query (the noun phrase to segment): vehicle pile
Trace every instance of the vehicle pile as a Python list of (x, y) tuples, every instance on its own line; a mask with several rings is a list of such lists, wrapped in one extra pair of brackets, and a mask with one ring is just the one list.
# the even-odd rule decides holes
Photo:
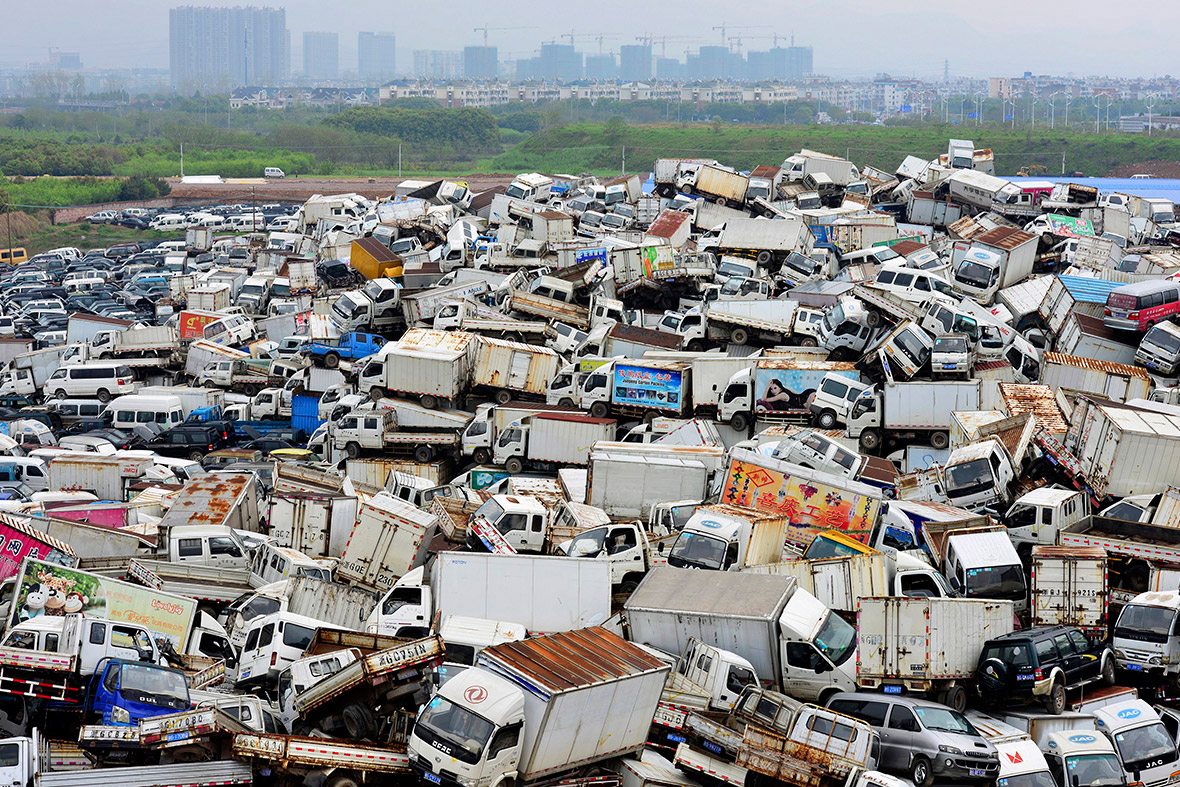
[(962, 782), (1022, 787), (1180, 783), (1180, 712), (1169, 707), (1180, 688), (1180, 386), (1178, 228), (1170, 202), (1072, 184), (995, 178), (991, 152), (954, 139), (935, 161), (907, 157), (893, 174), (807, 150), (745, 175), (708, 160), (657, 160), (650, 180), (527, 173), (485, 194), (454, 181), (406, 181), (386, 200), (318, 194), (266, 232), (226, 236), (183, 215), (185, 239), (143, 248), (61, 249), (20, 264), (4, 278), (0, 442), (0, 602), (6, 611), (0, 657), (0, 781), (42, 785), (384, 784), (409, 776), (446, 787), (768, 784), (859, 787)]

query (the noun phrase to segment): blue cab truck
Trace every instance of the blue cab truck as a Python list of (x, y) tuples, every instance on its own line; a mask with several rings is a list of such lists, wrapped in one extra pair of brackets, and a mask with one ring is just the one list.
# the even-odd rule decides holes
[(356, 360), (377, 353), (385, 343), (385, 338), (374, 334), (352, 332), (343, 334), (334, 339), (316, 339), (304, 345), (300, 351), (318, 365), (331, 369), (337, 368), (341, 360)]

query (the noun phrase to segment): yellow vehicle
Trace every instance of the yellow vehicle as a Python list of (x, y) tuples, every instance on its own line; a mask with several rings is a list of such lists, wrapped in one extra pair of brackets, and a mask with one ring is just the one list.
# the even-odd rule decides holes
[(282, 448), (271, 451), (268, 455), (268, 459), (279, 461), (310, 461), (317, 458), (315, 453), (307, 449), (299, 448)]
[(15, 248), (0, 249), (0, 264), (18, 264), (26, 262), (29, 258), (26, 249), (22, 247), (13, 247)]

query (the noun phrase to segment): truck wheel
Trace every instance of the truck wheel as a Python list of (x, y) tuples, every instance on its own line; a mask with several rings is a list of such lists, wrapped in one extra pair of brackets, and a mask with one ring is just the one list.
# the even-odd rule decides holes
[(704, 345), (702, 341), (698, 339), (694, 339), (689, 342), (687, 346), (687, 349), (692, 352), (700, 352), (704, 350)]
[(825, 410), (820, 413), (817, 421), (820, 428), (827, 430), (834, 429), (838, 421), (836, 413), (831, 410)]
[(956, 685), (948, 689), (942, 702), (949, 707), (961, 713), (965, 710), (967, 698), (966, 692), (962, 686)]
[(880, 447), (881, 441), (881, 435), (876, 429), (865, 429), (862, 433), (859, 439), (861, 447), (867, 451), (875, 451)]
[(868, 309), (866, 315), (867, 322), (870, 327), (876, 328), (882, 323), (882, 317), (880, 312), (874, 309)]
[(728, 203), (727, 199), (723, 197), (715, 197), (715, 203), (720, 206), (725, 207)]
[(931, 446), (937, 450), (942, 450), (948, 447), (949, 443), (949, 433), (941, 431), (937, 431), (930, 434), (930, 438)]
[(502, 405), (508, 404), (512, 398), (512, 393), (504, 388), (496, 391), (494, 397), (496, 402)]
[(370, 709), (364, 705), (352, 704), (345, 708), (341, 715), (345, 729), (350, 737), (356, 739), (370, 738), (376, 733), (376, 723)]
[(429, 463), (434, 457), (434, 449), (430, 446), (423, 445), (415, 448), (414, 453), (415, 461), (422, 464)]
[(923, 757), (916, 757), (911, 766), (910, 777), (916, 787), (928, 787), (932, 782), (932, 773), (929, 761)]
[(348, 458), (355, 459), (359, 457), (360, 453), (360, 447), (358, 443), (354, 442), (350, 442), (346, 444), (345, 450)]
[(334, 369), (338, 367), (340, 359), (336, 353), (329, 353), (324, 356), (324, 366), (329, 369)]
[(557, 403), (562, 407), (574, 407), (575, 405), (574, 401), (567, 397), (562, 399)]
[(491, 458), (491, 454), (490, 450), (484, 447), (479, 447), (473, 453), (473, 458), (477, 465), (487, 464)]
[(327, 780), (325, 783), (325, 787), (360, 787), (359, 783), (353, 778), (347, 775), (335, 775)]
[(258, 389), (256, 385), (252, 383), (244, 384), (242, 389), (244, 394), (247, 396), (253, 397), (257, 393)]
[(1065, 685), (1059, 679), (1054, 681), (1053, 685), (1049, 693), (1044, 700), (1044, 704), (1047, 712), (1053, 715), (1059, 715), (1064, 711), (1067, 699)]
[(731, 342), (738, 345), (745, 345), (749, 339), (749, 334), (744, 328), (737, 328), (732, 331), (730, 337)]
[(764, 266), (769, 265), (772, 260), (773, 256), (771, 252), (767, 250), (763, 250), (757, 254), (756, 260), (758, 264)]
[(58, 389), (54, 394), (54, 398), (59, 399), (65, 399), (68, 395), (64, 389)]
[(110, 401), (111, 397), (110, 392), (104, 388), (100, 388), (96, 394), (97, 399), (101, 402), (105, 403)]
[(379, 386), (373, 386), (369, 392), (370, 398), (375, 401), (386, 397), (386, 389)]
[(510, 457), (505, 464), (505, 468), (508, 473), (513, 475), (521, 473), (524, 468), (522, 460), (517, 457)]
[(597, 418), (605, 418), (609, 413), (609, 407), (606, 402), (597, 401), (592, 404), (590, 411), (590, 416)]
[(749, 426), (749, 417), (744, 413), (737, 413), (732, 416), (730, 420), (730, 427), (739, 432), (745, 433)]
[(800, 341), (800, 346), (805, 347), (814, 348), (818, 346), (818, 343), (816, 339), (811, 337), (806, 337)]
[(111, 356), (109, 352), (100, 352), (97, 356), (97, 360), (108, 360)]
[(424, 394), (420, 398), (420, 403), (424, 408), (433, 410), (438, 408), (438, 399), (434, 395)]

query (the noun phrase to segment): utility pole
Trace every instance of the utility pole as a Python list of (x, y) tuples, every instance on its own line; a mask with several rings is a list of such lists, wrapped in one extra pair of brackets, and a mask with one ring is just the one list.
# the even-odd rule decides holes
[(184, 144), (182, 141), (180, 144), (180, 175), (183, 180), (184, 174), (184, 170), (183, 166), (184, 160)]
[(626, 148), (624, 144), (622, 147), (622, 161), (620, 174), (626, 174)]
[(402, 175), (402, 144), (399, 140), (398, 151), (398, 174), (400, 178)]
[(7, 248), (11, 250), (13, 248), (11, 218), (12, 212), (11, 191), (7, 189), (5, 191), (5, 210), (7, 222)]

